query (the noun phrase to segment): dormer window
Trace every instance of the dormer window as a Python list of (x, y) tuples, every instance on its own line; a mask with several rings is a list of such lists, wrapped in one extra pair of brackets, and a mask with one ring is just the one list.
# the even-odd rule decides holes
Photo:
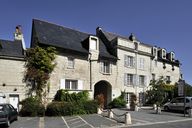
[(90, 36), (89, 43), (89, 49), (92, 50), (98, 50), (98, 38), (93, 36)]
[(175, 60), (175, 56), (174, 52), (171, 52), (171, 61), (174, 61)]
[(161, 49), (160, 54), (160, 56), (162, 59), (166, 59), (166, 50), (165, 49)]
[(167, 54), (167, 58), (171, 61), (174, 61), (175, 60), (175, 56), (174, 52), (171, 52)]
[(152, 49), (152, 56), (157, 57), (157, 49), (158, 48), (154, 47)]

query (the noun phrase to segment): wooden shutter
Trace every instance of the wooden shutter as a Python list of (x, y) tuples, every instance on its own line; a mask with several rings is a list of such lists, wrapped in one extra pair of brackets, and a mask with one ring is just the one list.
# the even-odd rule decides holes
[(83, 90), (83, 81), (82, 80), (78, 80), (78, 90)]
[(65, 79), (61, 79), (60, 82), (60, 89), (65, 89)]

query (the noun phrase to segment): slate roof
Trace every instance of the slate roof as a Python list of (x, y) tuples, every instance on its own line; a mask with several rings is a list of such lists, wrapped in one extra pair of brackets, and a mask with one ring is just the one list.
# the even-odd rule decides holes
[[(130, 41), (129, 37), (123, 36), (109, 32), (103, 31), (102, 29), (102, 31), (105, 35), (109, 41), (111, 41), (118, 37), (119, 37), (126, 40)], [(141, 44), (149, 47), (154, 47), (152, 45), (141, 42), (140, 41)]]
[(0, 56), (16, 57), (22, 58), (24, 57), (23, 53), (22, 42), (20, 41), (15, 41), (1, 40), (0, 38)]
[[(86, 40), (91, 34), (86, 33), (75, 30), (51, 23), (48, 22), (35, 19), (33, 19), (33, 31), (32, 38), (37, 37), (38, 43), (46, 45), (48, 45), (64, 49), (75, 51), (88, 54), (88, 49), (86, 49), (82, 46), (82, 42)], [(109, 54), (111, 53), (108, 53), (106, 49), (107, 49), (101, 40), (100, 39), (99, 50), (99, 56), (110, 58), (114, 58), (115, 57)]]

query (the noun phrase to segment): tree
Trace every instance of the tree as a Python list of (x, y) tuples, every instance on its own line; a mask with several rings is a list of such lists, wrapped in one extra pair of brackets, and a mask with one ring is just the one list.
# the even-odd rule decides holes
[(25, 63), (26, 70), (25, 75), (24, 77), (26, 82), (30, 83), (31, 88), (29, 92), (30, 93), (35, 92), (38, 99), (39, 98), (41, 102), (42, 101), (42, 97), (43, 95), (44, 89), (46, 86), (50, 77), (50, 75), (54, 69), (56, 63), (54, 63), (56, 52), (55, 53), (55, 48), (53, 47), (42, 48), (37, 46), (38, 47), (28, 49), (26, 52), (26, 65)]
[(149, 86), (149, 90), (146, 91), (146, 95), (147, 103), (150, 104), (154, 104), (161, 105), (166, 102), (169, 100), (167, 99), (172, 99), (174, 95), (174, 91), (176, 86), (174, 85), (166, 84), (166, 80), (161, 77), (161, 78), (157, 80), (153, 80), (151, 81)]

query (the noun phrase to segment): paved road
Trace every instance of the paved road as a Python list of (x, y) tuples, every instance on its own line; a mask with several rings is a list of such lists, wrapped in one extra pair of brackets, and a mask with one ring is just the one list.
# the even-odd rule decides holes
[[(133, 126), (129, 126), (129, 128), (164, 128), (162, 127), (167, 128), (192, 128), (192, 121), (190, 120), (188, 121), (183, 121), (175, 122), (163, 123), (153, 124), (147, 125)], [(126, 128), (128, 127), (123, 127)]]
[[(112, 120), (106, 117), (109, 114), (105, 111), (102, 116), (97, 114), (87, 115), (75, 116), (55, 117), (19, 117), (18, 121), (13, 122), (10, 127), (11, 128), (105, 128), (114, 127), (112, 128), (120, 127), (124, 128), (128, 127), (135, 128), (141, 128), (139, 127), (146, 128), (158, 128), (162, 127), (171, 128), (178, 128), (182, 126), (183, 128), (187, 128), (192, 127), (192, 118), (182, 116), (184, 115), (180, 113), (175, 113), (163, 112), (159, 115), (155, 114), (153, 110), (141, 110), (138, 112), (128, 111), (131, 115), (132, 124), (128, 125), (125, 125), (125, 117), (124, 113), (128, 112), (125, 110), (113, 109), (114, 116)], [(4, 126), (0, 125), (0, 128), (4, 128)]]

